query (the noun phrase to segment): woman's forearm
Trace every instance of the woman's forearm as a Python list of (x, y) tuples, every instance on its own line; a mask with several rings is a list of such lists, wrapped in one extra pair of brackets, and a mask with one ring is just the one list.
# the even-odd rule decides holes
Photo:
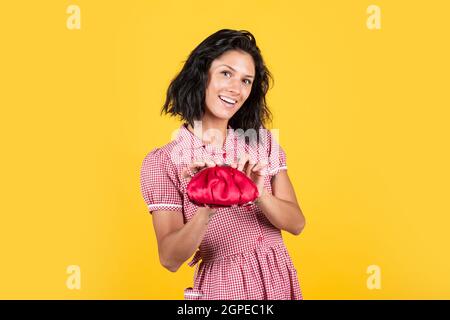
[(256, 203), (270, 222), (276, 227), (281, 230), (285, 230), (295, 235), (299, 235), (305, 226), (305, 218), (299, 206), (295, 203), (294, 203), (280, 199), (271, 194), (264, 188), (262, 195), (258, 199)]
[(214, 212), (212, 209), (200, 207), (192, 219), (185, 224), (182, 228), (166, 236), (162, 241), (161, 247), (159, 251), (161, 252), (161, 261), (164, 267), (165, 267), (172, 272), (176, 272), (183, 263), (192, 256), (200, 245), (207, 230), (209, 221)]

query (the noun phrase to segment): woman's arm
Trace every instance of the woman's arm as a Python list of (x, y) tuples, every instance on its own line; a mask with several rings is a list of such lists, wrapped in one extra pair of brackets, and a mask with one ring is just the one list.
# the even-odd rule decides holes
[(183, 216), (181, 211), (157, 211), (153, 212), (153, 223), (158, 243), (159, 258), (162, 265), (171, 272), (176, 272), (183, 263), (192, 256), (200, 245), (207, 230), (207, 226), (211, 217), (214, 214), (215, 210), (207, 207), (200, 207), (192, 219), (183, 225)]
[[(179, 268), (197, 249), (200, 245), (206, 233), (208, 224), (212, 216), (216, 213), (216, 209), (205, 207), (199, 207), (193, 218), (184, 225), (183, 212), (155, 211), (153, 214), (153, 223), (157, 238), (159, 255), (161, 264), (167, 269), (172, 272), (176, 272)], [(182, 173), (183, 177), (189, 181), (191, 178), (191, 173), (195, 173), (205, 167), (214, 167), (217, 163), (209, 161), (197, 161), (184, 168)]]
[(295, 192), (286, 170), (280, 170), (279, 173), (274, 176), (272, 182), (272, 187), (273, 195), (271, 194), (264, 188), (261, 195), (256, 202), (258, 206), (273, 225), (281, 230), (285, 230), (294, 235), (299, 235), (305, 227), (305, 218), (301, 210), (296, 198)]

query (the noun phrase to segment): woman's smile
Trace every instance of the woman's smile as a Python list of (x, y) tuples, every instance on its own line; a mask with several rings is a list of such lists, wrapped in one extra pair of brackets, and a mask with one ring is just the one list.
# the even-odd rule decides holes
[(228, 108), (234, 108), (236, 106), (237, 102), (238, 101), (231, 98), (225, 96), (219, 95), (219, 99), (224, 106)]

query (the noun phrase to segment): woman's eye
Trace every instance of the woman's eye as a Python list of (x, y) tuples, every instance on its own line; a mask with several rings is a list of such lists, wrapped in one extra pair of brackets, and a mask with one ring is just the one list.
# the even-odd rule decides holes
[[(225, 75), (225, 76), (230, 75), (231, 77), (231, 73), (227, 71), (222, 71), (221, 73)], [(249, 85), (252, 83), (251, 80), (247, 79), (245, 79), (244, 82)]]

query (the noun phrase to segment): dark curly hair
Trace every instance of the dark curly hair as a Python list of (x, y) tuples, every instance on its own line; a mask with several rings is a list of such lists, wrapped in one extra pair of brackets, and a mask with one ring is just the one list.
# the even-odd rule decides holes
[(272, 115), (267, 105), (265, 96), (270, 86), (269, 80), (273, 84), (273, 77), (267, 68), (253, 35), (245, 30), (238, 30), (222, 29), (211, 35), (201, 42), (190, 54), (179, 74), (172, 80), (168, 88), (165, 102), (161, 112), (173, 116), (179, 116), (194, 128), (194, 120), (201, 120), (205, 110), (205, 95), (208, 78), (208, 72), (212, 62), (228, 50), (238, 50), (243, 51), (251, 55), (254, 61), (256, 72), (250, 95), (243, 105), (229, 121), (229, 125), (234, 129), (254, 129), (259, 137), (259, 129), (272, 120)]

